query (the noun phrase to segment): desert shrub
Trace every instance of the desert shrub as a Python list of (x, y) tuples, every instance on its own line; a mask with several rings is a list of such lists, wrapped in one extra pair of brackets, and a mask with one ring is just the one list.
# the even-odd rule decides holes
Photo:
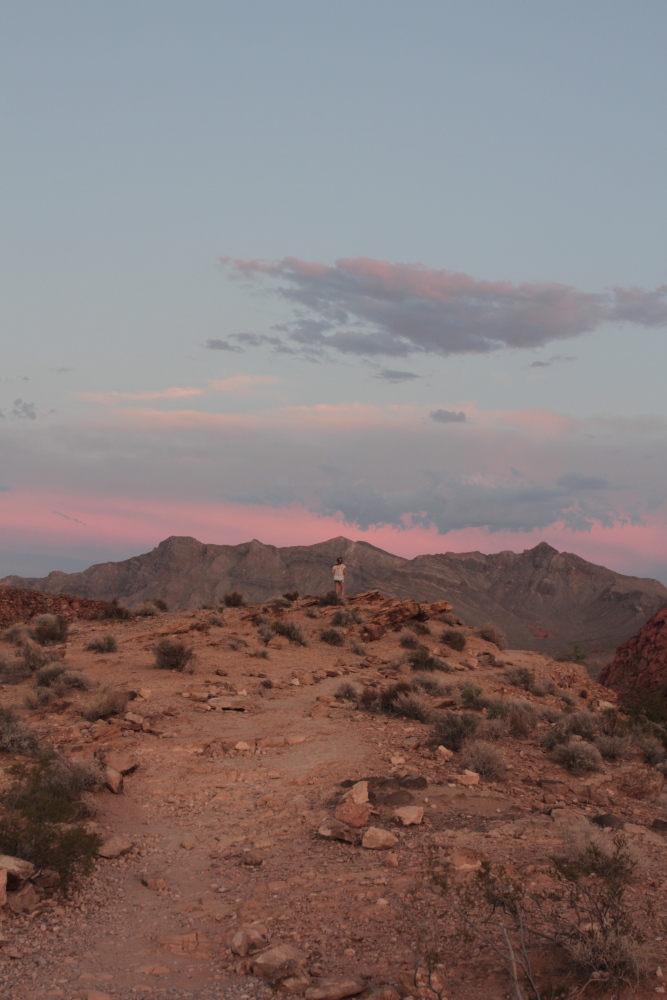
[(445, 696), (451, 693), (451, 686), (442, 684), (431, 674), (416, 674), (413, 679), (413, 685), (433, 696)]
[(90, 643), (86, 645), (85, 650), (100, 653), (109, 653), (116, 652), (118, 648), (116, 639), (112, 635), (108, 634), (90, 642)]
[(0, 683), (11, 684), (17, 684), (31, 676), (32, 672), (21, 657), (17, 656), (11, 658), (0, 655)]
[(133, 617), (133, 613), (129, 609), (119, 604), (118, 598), (114, 598), (104, 604), (102, 608), (96, 617), (99, 620), (128, 620)]
[(563, 702), (568, 708), (572, 708), (575, 703), (574, 699), (568, 694), (564, 692), (559, 692), (559, 696)]
[(594, 745), (583, 741), (574, 741), (570, 740), (555, 747), (550, 758), (556, 763), (575, 774), (580, 774), (602, 770), (602, 759), (599, 749)]
[(366, 711), (380, 711), (380, 692), (371, 686), (365, 686), (359, 696), (359, 706)]
[(494, 624), (489, 622), (484, 624), (479, 628), (478, 633), (481, 638), (496, 645), (499, 650), (505, 650), (507, 647), (507, 639), (504, 632), (499, 627)]
[(258, 637), (267, 645), (271, 640), (274, 636), (274, 632), (270, 625), (262, 624), (257, 631)]
[(585, 740), (589, 741), (593, 739), (599, 728), (597, 718), (587, 711), (579, 711), (571, 714), (568, 718), (568, 726), (569, 732), (580, 736)]
[(320, 635), (320, 640), (333, 646), (343, 646), (345, 637), (343, 633), (338, 629), (334, 628), (330, 628), (322, 631)]
[(452, 669), (449, 664), (438, 657), (432, 656), (426, 647), (421, 645), (409, 655), (409, 660), (412, 670), (417, 671), (433, 672), (434, 671), (451, 672)]
[(336, 594), (335, 590), (331, 590), (320, 596), (317, 598), (318, 606), (337, 606), (344, 605), (345, 601)]
[(489, 697), (486, 705), (487, 711), (487, 717), (492, 720), (499, 719), (506, 719), (510, 710), (510, 703), (501, 698)]
[(228, 642), (228, 648), (232, 649), (233, 651), (237, 651), (248, 646), (248, 642), (243, 638), (239, 636), (233, 636)]
[(43, 614), (35, 617), (31, 620), (30, 627), (32, 638), (42, 646), (65, 642), (67, 638), (68, 626), (67, 620), (61, 615), (51, 614)]
[(441, 642), (446, 645), (457, 651), (464, 651), (466, 644), (466, 638), (463, 633), (455, 629), (444, 629), (441, 638)]
[(540, 680), (542, 681), (534, 681), (531, 691), (534, 695), (541, 698), (547, 695), (555, 695), (557, 692), (555, 684), (551, 681)]
[(36, 682), (38, 687), (48, 687), (54, 689), (59, 696), (70, 690), (79, 690), (84, 691), (90, 689), (91, 683), (81, 672), (68, 669), (62, 664), (53, 664), (42, 668), (36, 673)]
[(391, 711), (398, 716), (415, 720), (424, 723), (428, 722), (432, 714), (428, 708), (422, 700), (412, 694), (405, 693), (400, 695), (393, 701)]
[(379, 701), (379, 705), (382, 711), (391, 712), (393, 704), (400, 695), (410, 694), (413, 689), (411, 684), (404, 681), (398, 681), (381, 689), (378, 696)]
[(98, 696), (84, 707), (82, 715), (88, 720), (92, 722), (102, 719), (107, 719), (122, 713), (126, 710), (130, 697), (127, 692), (111, 688), (106, 688), (100, 692)]
[(508, 681), (512, 686), (519, 687), (527, 691), (531, 691), (535, 682), (534, 674), (529, 668), (523, 667), (512, 668), (506, 671), (506, 677)]
[(296, 589), (295, 591), (287, 592), (282, 595), (285, 599), (291, 602), (297, 601), (299, 597), (299, 593)]
[(267, 649), (263, 648), (251, 652), (249, 655), (252, 657), (256, 658), (269, 659), (269, 654)]
[(44, 666), (55, 659), (60, 659), (57, 655), (45, 651), (41, 646), (29, 639), (20, 647), (20, 654), (26, 668), (32, 673)]
[(29, 710), (34, 711), (46, 706), (56, 698), (56, 694), (54, 690), (50, 688), (36, 688), (25, 692), (23, 700), (24, 706)]
[(506, 719), (510, 735), (516, 738), (525, 738), (530, 734), (537, 724), (538, 716), (534, 707), (527, 702), (523, 701), (512, 701), (508, 703), (508, 710)]
[(146, 602), (134, 609), (134, 614), (138, 617), (153, 617), (158, 614), (158, 610), (153, 602)]
[(0, 752), (4, 753), (33, 755), (39, 751), (40, 747), (39, 739), (33, 731), (18, 718), (14, 710), (9, 707), (0, 706)]
[(209, 625), (217, 627), (223, 627), (225, 623), (224, 616), (215, 611), (214, 611), (206, 617), (206, 621)]
[(545, 706), (540, 709), (540, 717), (544, 720), (550, 723), (555, 723), (559, 721), (563, 718), (563, 713), (559, 710), (550, 706)]
[(357, 701), (358, 691), (350, 682), (342, 682), (335, 691), (335, 697), (338, 698), (353, 701)]
[(639, 749), (645, 762), (653, 766), (660, 764), (665, 761), (666, 754), (665, 748), (658, 738), (649, 734), (641, 734), (634, 737), (634, 745)]
[(169, 608), (167, 602), (160, 598), (152, 599), (152, 602), (159, 611), (164, 612), (168, 612)]
[(334, 626), (341, 626), (359, 624), (363, 623), (363, 618), (358, 611), (345, 608), (340, 608), (332, 614), (331, 623)]
[(233, 590), (232, 592), (226, 593), (223, 598), (224, 605), (227, 607), (239, 607), (244, 605), (244, 599), (242, 593)]
[(194, 651), (192, 647), (188, 647), (183, 641), (164, 638), (157, 643), (153, 648), (155, 655), (155, 661), (154, 666), (159, 669), (172, 670), (183, 672), (194, 656)]
[(630, 730), (628, 723), (619, 713), (616, 709), (607, 709), (597, 717), (599, 730), (606, 735), (613, 736), (625, 736)]
[(411, 630), (418, 635), (422, 636), (431, 635), (431, 629), (427, 624), (416, 619), (412, 619), (405, 623), (405, 627)]
[(271, 607), (278, 609), (288, 608), (292, 607), (292, 602), (288, 600), (283, 597), (279, 597), (272, 599), (269, 603)]
[(415, 634), (410, 631), (403, 631), (399, 637), (399, 643), (402, 648), (411, 649), (417, 649), (420, 644)]
[(507, 720), (503, 718), (485, 719), (481, 724), (477, 732), (479, 739), (486, 741), (494, 741), (503, 739), (507, 736), (509, 732)]
[(604, 760), (613, 761), (626, 760), (633, 756), (633, 750), (631, 741), (628, 736), (610, 736), (600, 732), (595, 735), (594, 742)]
[(442, 745), (451, 750), (456, 752), (460, 751), (466, 740), (474, 735), (479, 725), (479, 717), (468, 712), (461, 715), (448, 711), (436, 718), (432, 731), (432, 742), (436, 745)]
[(496, 748), (481, 739), (467, 741), (461, 751), (462, 763), (465, 768), (476, 772), (485, 779), (493, 781), (499, 780), (505, 772), (505, 767), (503, 758)]
[(311, 619), (316, 619), (320, 617), (319, 613), (312, 607), (308, 607), (305, 612), (306, 616)]
[(366, 650), (361, 642), (360, 642), (355, 638), (351, 639), (349, 644), (351, 652), (356, 655), (363, 656), (366, 654)]
[(2, 639), (7, 642), (17, 646), (23, 645), (26, 641), (30, 639), (30, 632), (27, 625), (23, 622), (18, 622), (12, 624), (3, 631), (2, 635)]
[(100, 784), (99, 771), (89, 765), (69, 763), (59, 758), (43, 757), (33, 764), (20, 764), (12, 768), (13, 782), (0, 796), (0, 852), (20, 857), (38, 866), (55, 870), (60, 875), (60, 888), (65, 891), (81, 876), (91, 872), (101, 840), (97, 834), (90, 833), (75, 821), (86, 811), (81, 801), (86, 792)]
[(305, 637), (300, 627), (294, 621), (284, 621), (280, 619), (273, 622), (272, 628), (274, 632), (286, 638), (290, 641), (302, 646), (306, 646), (307, 644)]
[(557, 747), (568, 742), (571, 735), (567, 725), (567, 718), (564, 718), (552, 725), (541, 734), (540, 743), (543, 748), (548, 751), (552, 751)]
[(460, 697), (462, 706), (466, 709), (480, 711), (488, 705), (488, 697), (484, 695), (483, 689), (474, 685), (467, 685), (461, 691)]

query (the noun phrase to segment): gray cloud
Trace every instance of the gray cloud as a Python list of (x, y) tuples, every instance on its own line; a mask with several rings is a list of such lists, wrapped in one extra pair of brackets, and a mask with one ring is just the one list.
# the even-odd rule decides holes
[(420, 375), (407, 371), (388, 369), (382, 369), (371, 377), (393, 383), (400, 383), (422, 378)]
[(604, 479), (576, 473), (561, 475), (557, 480), (557, 484), (567, 490), (578, 491), (601, 490), (608, 489), (610, 485), (608, 481)]
[(12, 416), (19, 419), (24, 419), (35, 420), (37, 416), (35, 405), (32, 403), (24, 402), (22, 399), (18, 398), (14, 400), (12, 412)]
[(293, 322), (275, 328), (305, 350), (318, 353), (330, 348), (349, 354), (403, 357), (420, 352), (441, 354), (484, 353), (505, 347), (532, 348), (592, 331), (609, 321), (624, 322), (654, 327), (667, 325), (667, 285), (651, 291), (615, 288), (605, 293), (589, 293), (555, 283), (527, 283), (516, 285), (509, 282), (480, 280), (453, 272), (365, 259), (340, 260), (332, 267), (286, 258), (276, 263), (224, 259), (235, 277), (271, 281), (273, 293), (294, 308)]
[(238, 346), (232, 345), (226, 340), (218, 339), (207, 339), (203, 346), (208, 349), (221, 351), (236, 352), (242, 352), (242, 348)]
[(528, 367), (534, 368), (545, 367), (549, 367), (556, 363), (572, 362), (576, 360), (576, 356), (570, 356), (554, 355), (546, 361), (540, 360), (531, 363)]
[(76, 518), (54, 510), (52, 513), (64, 519), (69, 520), (75, 523), (79, 524), (83, 526), (87, 526), (86, 522), (83, 521)]
[(437, 409), (430, 412), (429, 417), (434, 421), (440, 423), (454, 423), (465, 422), (467, 418), (465, 412), (461, 411), (457, 412), (443, 409)]

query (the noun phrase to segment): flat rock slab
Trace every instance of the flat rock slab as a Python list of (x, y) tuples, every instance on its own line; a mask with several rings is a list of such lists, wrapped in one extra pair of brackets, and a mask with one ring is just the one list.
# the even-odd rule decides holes
[(130, 852), (133, 847), (132, 841), (120, 836), (114, 835), (102, 844), (98, 852), (101, 857), (108, 859), (115, 859)]
[(357, 995), (365, 990), (367, 985), (365, 980), (355, 976), (343, 976), (319, 979), (305, 991), (305, 1000), (344, 1000), (344, 998)]

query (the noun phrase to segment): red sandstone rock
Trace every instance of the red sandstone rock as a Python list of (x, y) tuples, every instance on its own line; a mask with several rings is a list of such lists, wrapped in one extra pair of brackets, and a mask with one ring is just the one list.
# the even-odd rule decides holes
[(45, 613), (60, 614), (70, 622), (79, 619), (91, 619), (96, 617), (104, 606), (104, 602), (90, 600), (65, 594), (50, 594), (26, 589), (0, 585), (0, 628), (4, 628), (16, 622), (28, 620), (36, 615)]
[(667, 685), (667, 606), (649, 619), (639, 633), (618, 647), (614, 659), (602, 672), (599, 678), (600, 683), (612, 688), (623, 698), (634, 699), (665, 689)]

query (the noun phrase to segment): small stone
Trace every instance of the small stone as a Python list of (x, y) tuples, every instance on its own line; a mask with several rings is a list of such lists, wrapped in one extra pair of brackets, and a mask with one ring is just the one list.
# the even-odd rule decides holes
[(113, 835), (103, 843), (98, 852), (101, 857), (108, 859), (115, 859), (130, 852), (133, 846), (132, 842), (126, 838), (117, 835)]
[(123, 775), (114, 768), (107, 765), (105, 768), (104, 773), (105, 787), (114, 794), (121, 794), (123, 790)]
[(479, 784), (480, 777), (478, 773), (466, 770), (463, 774), (454, 775), (454, 780), (463, 785), (468, 786), (473, 786)]
[(355, 976), (326, 977), (318, 980), (306, 990), (305, 995), (306, 1000), (344, 1000), (344, 998), (357, 995), (365, 990), (367, 985), (364, 979)]
[(298, 677), (294, 677), (290, 680), (290, 684), (293, 686), (300, 686), (300, 682)]
[(319, 828), (318, 832), (320, 836), (326, 839), (335, 839), (355, 845), (359, 844), (361, 840), (361, 835), (359, 831), (350, 827), (346, 824), (332, 818), (325, 821)]
[(243, 958), (250, 954), (266, 948), (267, 942), (266, 937), (256, 929), (252, 927), (246, 927), (237, 931), (232, 938), (230, 945), (232, 952)]
[(139, 761), (127, 754), (115, 751), (109, 751), (104, 756), (104, 761), (107, 767), (111, 768), (118, 772), (124, 776), (133, 773), (139, 766)]
[(240, 741), (235, 745), (234, 749), (241, 751), (248, 751), (252, 749), (248, 743), (244, 741)]
[(85, 1000), (113, 1000), (110, 994), (102, 992), (95, 990), (90, 990), (85, 993)]
[(322, 703), (318, 703), (314, 705), (310, 713), (311, 717), (315, 719), (322, 718), (329, 718), (331, 715), (331, 710), (329, 705)]
[(369, 994), (367, 1000), (400, 1000), (400, 995), (396, 988), (391, 985), (386, 984), (378, 987)]
[(607, 813), (593, 817), (592, 822), (596, 825), (602, 828), (617, 830), (622, 829), (625, 822), (613, 814)]
[(384, 863), (386, 867), (393, 868), (398, 868), (399, 864), (399, 858), (395, 853), (391, 852), (385, 856)]
[(369, 827), (364, 834), (361, 845), (365, 848), (375, 850), (391, 850), (398, 842), (397, 837), (389, 831), (374, 827)]
[(301, 955), (295, 947), (287, 944), (275, 946), (263, 952), (256, 957), (252, 965), (252, 971), (254, 975), (260, 978), (267, 978), (273, 974), (280, 966), (289, 961), (293, 961), (301, 965), (303, 960)]
[(145, 700), (149, 699), (152, 694), (152, 690), (145, 688), (139, 688), (138, 695)]
[(355, 828), (360, 828), (366, 826), (372, 813), (372, 808), (367, 802), (358, 804), (344, 799), (337, 807), (334, 813), (334, 818), (339, 821)]
[(186, 839), (181, 842), (180, 846), (185, 850), (189, 851), (193, 849), (195, 845), (194, 841), (188, 840)]
[(142, 877), (141, 881), (144, 886), (154, 891), (163, 891), (167, 889), (168, 885), (165, 879), (160, 877), (154, 878)]
[(364, 804), (368, 802), (368, 781), (358, 781), (345, 793), (344, 800), (347, 802), (353, 803), (356, 805)]
[(4, 869), (7, 873), (11, 881), (12, 878), (22, 881), (31, 876), (34, 870), (34, 865), (27, 861), (12, 856), (0, 855), (0, 869)]
[(664, 832), (667, 831), (667, 820), (660, 818), (656, 818), (652, 821), (651, 828), (660, 832)]
[(253, 852), (244, 852), (241, 858), (241, 865), (249, 867), (260, 867), (263, 863), (263, 858)]
[(394, 815), (395, 820), (399, 822), (404, 826), (419, 825), (423, 822), (424, 809), (420, 806), (406, 805), (395, 810)]
[(193, 702), (200, 703), (205, 703), (208, 701), (209, 695), (208, 691), (191, 691), (190, 694), (190, 698)]
[(402, 765), (400, 764), (405, 764), (405, 756), (395, 755), (390, 758), (391, 764), (395, 766)]
[(284, 737), (280, 736), (269, 737), (258, 740), (257, 745), (258, 748), (282, 748), (285, 744), (286, 741)]
[(311, 982), (310, 976), (305, 971), (298, 962), (291, 960), (282, 964), (268, 979), (268, 983), (277, 994), (299, 996), (304, 994)]
[(448, 860), (451, 865), (458, 870), (463, 872), (476, 870), (481, 867), (481, 859), (472, 851), (465, 848), (455, 850), (449, 857)]
[(141, 726), (144, 720), (144, 717), (134, 713), (128, 712), (125, 716), (125, 721), (133, 724)]
[(307, 735), (292, 735), (286, 737), (286, 741), (288, 745), (292, 746), (299, 745), (303, 743), (307, 740)]

